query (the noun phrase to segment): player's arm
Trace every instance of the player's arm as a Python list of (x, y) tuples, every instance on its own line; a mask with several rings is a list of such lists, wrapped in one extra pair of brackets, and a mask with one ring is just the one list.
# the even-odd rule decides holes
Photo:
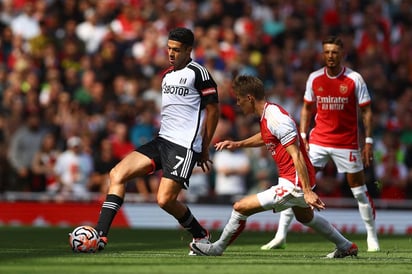
[(229, 140), (222, 141), (215, 144), (215, 149), (218, 150), (227, 149), (231, 149), (231, 150), (240, 148), (245, 147), (256, 147), (263, 146), (264, 144), (262, 137), (260, 132), (246, 139), (237, 141)]
[(205, 171), (210, 169), (209, 164), (210, 161), (209, 156), (209, 147), (217, 126), (220, 114), (219, 105), (218, 103), (210, 103), (206, 105), (206, 116), (203, 135), (202, 146), (202, 153), (200, 161), (198, 163), (199, 167), (200, 165), (204, 172)]
[(297, 139), (292, 143), (286, 147), (286, 151), (290, 154), (292, 158), (299, 178), (301, 183), (304, 194), (305, 202), (313, 208), (319, 209), (325, 209), (325, 204), (323, 203), (315, 192), (313, 192), (311, 187), (308, 172), (304, 158), (301, 151), (299, 149), (297, 143)]
[(366, 167), (370, 166), (372, 162), (373, 158), (373, 149), (372, 128), (372, 112), (371, 105), (370, 104), (360, 107), (361, 111), (364, 128), (365, 136), (366, 137), (365, 144), (363, 151), (363, 160)]
[(302, 106), (300, 118), (300, 123), (299, 128), (300, 126), (300, 131), (299, 131), (306, 144), (306, 148), (308, 149), (306, 139), (307, 141), (306, 134), (308, 133), (310, 124), (314, 110), (314, 103), (306, 101), (304, 101)]

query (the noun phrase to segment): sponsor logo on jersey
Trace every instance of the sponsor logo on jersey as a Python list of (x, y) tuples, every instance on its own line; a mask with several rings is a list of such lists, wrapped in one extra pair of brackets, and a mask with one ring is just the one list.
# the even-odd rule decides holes
[(323, 110), (344, 110), (344, 106), (349, 103), (349, 98), (345, 97), (327, 96), (317, 96), (317, 101), (319, 105), (319, 108)]
[[(189, 95), (189, 90), (187, 87), (183, 86), (170, 86), (164, 85), (162, 89), (164, 95), (165, 94), (172, 94), (182, 96), (186, 96), (188, 93)], [(182, 82), (182, 79), (181, 80)]]

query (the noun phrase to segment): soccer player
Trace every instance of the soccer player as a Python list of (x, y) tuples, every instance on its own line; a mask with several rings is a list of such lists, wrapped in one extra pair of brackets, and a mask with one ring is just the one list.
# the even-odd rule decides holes
[(188, 188), (188, 183), (193, 169), (196, 164), (206, 171), (210, 169), (209, 146), (217, 125), (219, 114), (219, 109), (217, 85), (207, 70), (190, 58), (195, 36), (191, 30), (184, 28), (177, 28), (170, 31), (167, 44), (169, 61), (172, 66), (163, 74), (162, 88), (161, 126), (157, 137), (151, 141), (139, 147), (124, 158), (110, 171), (110, 185), (106, 199), (102, 206), (96, 228), (100, 237), (99, 250), (103, 249), (107, 243), (107, 236), (113, 219), (123, 203), (125, 192), (125, 183), (133, 178), (146, 175), (160, 169), (163, 170), (157, 196), (157, 202), (160, 207), (175, 218), (181, 226), (192, 234), (194, 241), (208, 241), (210, 237), (209, 232), (201, 226), (188, 207), (177, 199), (181, 190)]
[(336, 249), (327, 255), (327, 258), (342, 258), (348, 256), (357, 256), (358, 249), (355, 243), (348, 240), (323, 217), (319, 214), (315, 214), (314, 209), (321, 210), (326, 206), (312, 190), (315, 184), (315, 169), (311, 163), (302, 139), (298, 132), (297, 125), (286, 111), (279, 105), (266, 102), (263, 82), (254, 76), (241, 76), (235, 78), (232, 87), (236, 95), (237, 103), (245, 114), (254, 114), (260, 118), (260, 132), (248, 138), (238, 141), (227, 140), (219, 142), (215, 145), (216, 150), (229, 149), (236, 149), (244, 147), (256, 147), (265, 145), (278, 167), (279, 173), (278, 184), (262, 192), (245, 197), (234, 204), (232, 214), (219, 239), (213, 243), (190, 242), (191, 250), (199, 255), (217, 256), (222, 255), (225, 249), (237, 238), (244, 228), (248, 217), (259, 212), (270, 210), (277, 212), (291, 208), (298, 221), (314, 230), (336, 245)]
[[(339, 173), (346, 173), (347, 181), (358, 204), (360, 215), (366, 227), (368, 252), (380, 252), (375, 223), (375, 209), (371, 198), (365, 185), (364, 168), (369, 166), (373, 159), (373, 152), (371, 99), (366, 85), (360, 74), (341, 64), (344, 57), (343, 43), (339, 37), (332, 36), (323, 40), (323, 58), (325, 63), (324, 67), (310, 74), (306, 84), (306, 90), (304, 96), (304, 103), (301, 111), (300, 134), (306, 145), (312, 163), (317, 171), (323, 169), (330, 158), (335, 164)], [(288, 210), (281, 213), (277, 232), (274, 238), (260, 248), (265, 250), (285, 247), (287, 231), (293, 217), (292, 211)], [(360, 149), (358, 119), (360, 115), (358, 109), (360, 109), (366, 136), (364, 150)], [(311, 131), (308, 144), (306, 139), (312, 117), (316, 111), (315, 125)]]

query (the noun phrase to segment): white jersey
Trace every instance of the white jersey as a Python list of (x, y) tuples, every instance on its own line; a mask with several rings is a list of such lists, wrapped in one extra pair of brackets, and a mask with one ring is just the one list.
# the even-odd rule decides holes
[(165, 72), (162, 82), (162, 96), (161, 119), (161, 124), (159, 136), (171, 142), (193, 150), (200, 153), (202, 149), (202, 143), (203, 125), (205, 117), (205, 106), (210, 103), (217, 103), (218, 99), (217, 86), (210, 74), (205, 68), (196, 62), (190, 61), (187, 66), (179, 70), (173, 70), (173, 67)]

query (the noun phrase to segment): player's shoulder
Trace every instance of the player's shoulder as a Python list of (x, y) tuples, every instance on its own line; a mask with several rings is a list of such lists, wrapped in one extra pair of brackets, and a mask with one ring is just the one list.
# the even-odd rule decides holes
[(352, 80), (357, 85), (364, 86), (366, 84), (365, 81), (360, 73), (350, 68), (346, 67), (345, 76)]
[(167, 74), (173, 71), (174, 67), (172, 66), (171, 66), (167, 68), (162, 71), (161, 72), (160, 74), (162, 78), (164, 78), (166, 74)]
[(265, 115), (264, 115), (266, 118), (277, 119), (284, 116), (286, 117), (290, 117), (289, 113), (281, 106), (278, 104), (270, 102), (268, 102), (265, 107)]
[(205, 67), (196, 61), (192, 60), (187, 66), (187, 68), (192, 70), (196, 72), (207, 72), (207, 71), (206, 67)]
[(345, 67), (345, 75), (352, 78), (362, 78), (361, 74), (358, 72), (348, 67)]
[(325, 67), (323, 67), (318, 69), (314, 71), (313, 71), (310, 73), (308, 78), (309, 80), (324, 76), (325, 74)]

